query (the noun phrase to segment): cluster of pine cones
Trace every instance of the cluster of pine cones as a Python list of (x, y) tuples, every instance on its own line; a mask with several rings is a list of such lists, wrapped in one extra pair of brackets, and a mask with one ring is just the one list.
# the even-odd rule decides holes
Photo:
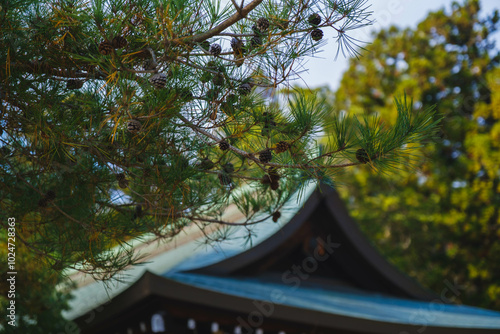
[[(235, 64), (238, 67), (242, 65), (244, 61), (244, 53), (250, 48), (260, 47), (263, 43), (263, 39), (271, 24), (267, 18), (261, 16), (252, 27), (253, 35), (251, 39), (247, 42), (247, 48), (243, 41), (237, 37), (233, 37), (231, 41), (231, 46)], [(120, 49), (125, 48), (128, 44), (127, 39), (121, 35), (117, 35), (111, 40), (105, 40), (100, 43), (97, 50), (103, 55), (109, 55), (113, 53), (115, 49)], [(277, 154), (285, 152), (290, 148), (290, 143), (283, 141), (279, 141), (274, 148), (267, 148), (257, 153), (258, 160), (262, 163), (269, 163), (273, 158), (273, 151)], [(310, 15), (307, 21), (312, 27), (310, 32), (311, 38), (315, 41), (321, 40), (323, 36), (322, 30), (318, 28), (322, 20), (319, 14), (315, 13)], [(261, 183), (270, 185), (271, 189), (275, 190), (278, 189), (280, 176), (275, 169), (270, 168), (267, 174), (262, 178)], [(149, 82), (155, 89), (161, 89), (166, 86), (168, 77), (165, 73), (155, 73), (149, 78)], [(231, 169), (227, 163), (218, 175), (221, 185), (231, 185), (231, 180), (230, 174), (234, 171), (234, 167)], [(202, 82), (206, 82), (211, 79), (215, 86), (219, 86), (224, 85), (225, 78), (220, 71), (220, 75), (214, 75), (207, 71), (201, 79)], [(212, 56), (217, 57), (222, 53), (222, 48), (220, 44), (214, 43), (211, 44), (206, 41), (201, 44), (204, 49), (209, 52)], [(269, 113), (264, 113), (265, 120), (262, 130), (262, 136), (269, 136), (270, 131), (276, 124)], [(142, 125), (140, 121), (136, 119), (130, 119), (127, 123), (127, 129), (131, 134), (136, 134), (142, 129)], [(242, 82), (237, 89), (238, 93), (243, 96), (250, 94), (253, 87), (252, 82)], [(83, 81), (77, 80), (69, 80), (67, 83), (67, 89), (80, 89), (83, 85)], [(120, 188), (128, 188), (128, 181), (123, 173), (116, 175), (117, 180)], [(206, 158), (200, 165), (204, 169), (211, 169), (215, 164)], [(229, 150), (230, 145), (224, 140), (218, 143), (219, 148), (223, 151)], [(207, 91), (207, 97), (212, 96), (214, 101), (217, 97), (217, 90), (213, 89), (211, 93)], [(289, 24), (281, 22), (275, 24), (281, 29), (287, 29)], [(228, 105), (225, 110), (230, 112), (232, 105)], [(47, 202), (51, 199), (45, 198), (41, 202)], [(206, 167), (210, 164), (210, 168)]]

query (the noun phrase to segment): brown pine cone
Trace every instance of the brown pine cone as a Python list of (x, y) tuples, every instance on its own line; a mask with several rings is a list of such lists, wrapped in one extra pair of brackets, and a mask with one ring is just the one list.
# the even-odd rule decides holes
[(282, 153), (286, 151), (290, 148), (290, 144), (288, 142), (284, 141), (281, 141), (276, 144), (275, 152), (279, 154), (280, 153)]
[(111, 43), (114, 48), (119, 49), (124, 48), (128, 43), (126, 39), (122, 36), (119, 35), (114, 37)]
[(104, 55), (108, 55), (112, 53), (114, 48), (113, 49), (113, 45), (110, 42), (106, 41), (104, 41), (100, 43), (98, 49), (100, 53)]
[(230, 145), (225, 141), (221, 141), (219, 144), (219, 148), (223, 151), (225, 151), (229, 149)]
[(273, 213), (272, 218), (273, 222), (277, 222), (280, 217), (281, 217), (281, 213), (278, 211), (277, 211)]
[(258, 157), (260, 162), (265, 163), (267, 163), (271, 161), (272, 159), (272, 154), (270, 150), (268, 149), (265, 150), (260, 152)]

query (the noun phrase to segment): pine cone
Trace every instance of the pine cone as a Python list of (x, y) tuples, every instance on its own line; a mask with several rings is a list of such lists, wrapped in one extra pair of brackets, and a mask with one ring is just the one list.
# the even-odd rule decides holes
[(126, 47), (128, 43), (126, 39), (122, 36), (119, 35), (114, 37), (111, 43), (114, 48), (116, 49), (120, 49)]
[(238, 91), (241, 95), (247, 95), (251, 93), (252, 87), (249, 83), (244, 83), (240, 85)]
[(254, 35), (259, 36), (261, 35), (261, 31), (258, 29), (256, 24), (252, 26), (252, 30), (254, 34)]
[(287, 142), (285, 141), (281, 141), (276, 144), (276, 145), (275, 151), (277, 154), (285, 152), (290, 148), (290, 144)]
[(268, 168), (268, 176), (271, 181), (271, 182), (275, 182), (279, 181), (281, 177), (280, 176), (278, 173), (278, 172), (277, 168), (273, 167), (269, 167), (271, 168)]
[(232, 49), (236, 52), (237, 51), (242, 51), (244, 45), (243, 41), (238, 38), (234, 37), (231, 40), (230, 44)]
[(213, 168), (214, 167), (214, 163), (209, 159), (207, 158), (205, 158), (197, 164), (197, 167), (203, 170), (209, 170)]
[(256, 27), (257, 30), (262, 33), (266, 31), (269, 28), (270, 24), (268, 19), (262, 17), (257, 20)]
[(156, 69), (156, 68), (158, 65), (159, 64), (152, 60), (154, 59), (148, 59), (144, 60), (142, 67), (144, 71), (152, 70)]
[(226, 174), (230, 174), (233, 173), (235, 169), (233, 164), (231, 163), (227, 163), (223, 166), (223, 170)]
[(219, 72), (212, 78), (212, 83), (216, 86), (223, 86), (225, 82), (225, 79), (223, 74)]
[(110, 42), (106, 41), (104, 41), (100, 43), (98, 49), (100, 53), (104, 55), (108, 55), (112, 53), (114, 48), (113, 49), (113, 45)]
[(368, 155), (367, 151), (365, 149), (361, 148), (356, 151), (356, 159), (360, 162), (364, 164), (368, 163), (371, 160), (369, 156)]
[(251, 41), (251, 46), (254, 47), (258, 47), (262, 45), (263, 44), (262, 39), (260, 36), (255, 36), (251, 38), (250, 43)]
[(229, 149), (230, 145), (225, 141), (221, 141), (220, 143), (219, 141), (219, 148), (223, 151), (225, 151)]
[(134, 119), (132, 119), (128, 121), (127, 125), (127, 129), (129, 132), (134, 134), (139, 132), (141, 129), (142, 125), (139, 120)]
[(128, 187), (128, 180), (124, 179), (126, 180), (123, 180), (119, 181), (118, 185), (119, 185), (120, 188), (125, 189)]
[(280, 176), (275, 168), (269, 168), (268, 170), (268, 174), (264, 175), (261, 180), (261, 184), (270, 184), (275, 183), (279, 181), (281, 177)]
[(269, 184), (271, 183), (271, 179), (270, 178), (267, 174), (262, 177), (260, 182), (262, 183), (260, 184), (266, 185), (264, 184)]
[(48, 190), (50, 191), (47, 191), (44, 198), (48, 201), (53, 201), (56, 197), (56, 195), (54, 191), (52, 190)]
[(310, 25), (315, 26), (319, 25), (321, 22), (321, 18), (319, 14), (315, 13), (309, 16), (308, 21)]
[(273, 213), (272, 218), (273, 222), (277, 222), (280, 217), (281, 217), (281, 213), (278, 211), (277, 211)]
[(143, 216), (143, 212), (142, 207), (141, 205), (137, 205), (135, 208), (134, 218), (141, 218)]
[(124, 173), (118, 173), (120, 174), (116, 174), (116, 177), (117, 181), (121, 182), (122, 181), (126, 180), (126, 177)]
[(158, 73), (153, 75), (149, 78), (149, 82), (156, 88), (160, 89), (165, 87), (167, 80), (167, 76), (163, 73)]
[(210, 45), (209, 52), (214, 56), (219, 56), (222, 50), (220, 45), (215, 43)]
[(277, 181), (273, 182), (272, 182), (270, 186), (273, 191), (274, 189), (274, 191), (278, 189), (279, 187), (279, 182)]
[(228, 174), (224, 173), (218, 173), (218, 177), (221, 184), (222, 185), (224, 186), (231, 185), (232, 181), (230, 176)]
[(235, 60), (235, 65), (238, 67), (242, 66), (244, 62), (243, 56), (244, 52), (244, 45), (243, 41), (237, 38), (233, 37), (231, 41), (231, 46), (233, 50), (233, 56)]
[(79, 89), (83, 87), (84, 82), (83, 80), (79, 80), (71, 79), (67, 81), (66, 82), (66, 88), (69, 89), (74, 90)]
[(320, 29), (314, 29), (311, 33), (311, 37), (314, 41), (318, 41), (322, 39), (323, 37), (323, 31)]
[(271, 161), (272, 159), (272, 154), (270, 150), (268, 149), (265, 150), (260, 152), (258, 157), (260, 162), (265, 163), (267, 163)]

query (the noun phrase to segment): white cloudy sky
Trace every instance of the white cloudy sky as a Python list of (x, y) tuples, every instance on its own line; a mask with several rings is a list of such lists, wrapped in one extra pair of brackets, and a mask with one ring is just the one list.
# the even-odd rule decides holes
[[(362, 31), (356, 32), (361, 36), (369, 36), (370, 31), (376, 29), (384, 28), (394, 25), (402, 27), (414, 27), (427, 16), (428, 12), (438, 10), (443, 7), (449, 10), (451, 6), (452, 0), (367, 0), (376, 22), (374, 25), (366, 28)], [(328, 85), (331, 89), (335, 90), (339, 85), (342, 73), (347, 69), (348, 62), (341, 54), (335, 62), (336, 44), (331, 35), (326, 48), (318, 55), (318, 58), (310, 59), (305, 66), (309, 72), (300, 74), (303, 80), (296, 81), (298, 85), (313, 87)], [(500, 0), (481, 0), (482, 15), (493, 13), (494, 9), (500, 9)], [(497, 48), (500, 47), (500, 33), (494, 34), (497, 41)], [(461, 4), (463, 0), (457, 1)]]

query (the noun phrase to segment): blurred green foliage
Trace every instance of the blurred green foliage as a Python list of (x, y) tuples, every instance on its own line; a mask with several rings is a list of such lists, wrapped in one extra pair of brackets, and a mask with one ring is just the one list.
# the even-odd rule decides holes
[(405, 93), (413, 97), (416, 111), (436, 104), (438, 112), (444, 116), (438, 139), (418, 153), (421, 164), (417, 171), (407, 171), (403, 168), (397, 173), (385, 175), (371, 171), (368, 165), (359, 166), (347, 172), (348, 185), (340, 189), (354, 216), (367, 236), (393, 264), (439, 294), (446, 288), (445, 280), (454, 281), (463, 286), (456, 301), (500, 310), (500, 71), (499, 65), (500, 56), (491, 39), (498, 26), (498, 11), (483, 19), (479, 1), (467, 1), (461, 4), (454, 2), (450, 9), (433, 12), (414, 29), (402, 30), (396, 27), (380, 31), (366, 53), (358, 59), (352, 59), (335, 96), (335, 117), (344, 111), (359, 115), (378, 115), (385, 123), (394, 124), (397, 114), (392, 97)]
[[(2, 283), (0, 287), (0, 316), (2, 320), (0, 327), (0, 333), (26, 333), (35, 334), (58, 333), (76, 333), (77, 325), (61, 317), (61, 312), (68, 309), (68, 301), (72, 298), (69, 292), (74, 285), (66, 281), (61, 273), (53, 270), (43, 261), (41, 261), (39, 256), (23, 245), (16, 238), (15, 249), (15, 268), (16, 275), (7, 274), (8, 262), (8, 252), (7, 243), (2, 243), (0, 250), (0, 265), (4, 270), (1, 275)], [(15, 311), (16, 327), (8, 323), (13, 319), (7, 317), (11, 312), (7, 309), (11, 304), (11, 300), (15, 302)], [(11, 286), (7, 282), (7, 278), (15, 276), (15, 298), (10, 298)], [(0, 240), (7, 240), (7, 230), (0, 230)], [(16, 229), (20, 231), (23, 227), (22, 222), (17, 218), (16, 223)], [(26, 215), (25, 219), (30, 219)]]

